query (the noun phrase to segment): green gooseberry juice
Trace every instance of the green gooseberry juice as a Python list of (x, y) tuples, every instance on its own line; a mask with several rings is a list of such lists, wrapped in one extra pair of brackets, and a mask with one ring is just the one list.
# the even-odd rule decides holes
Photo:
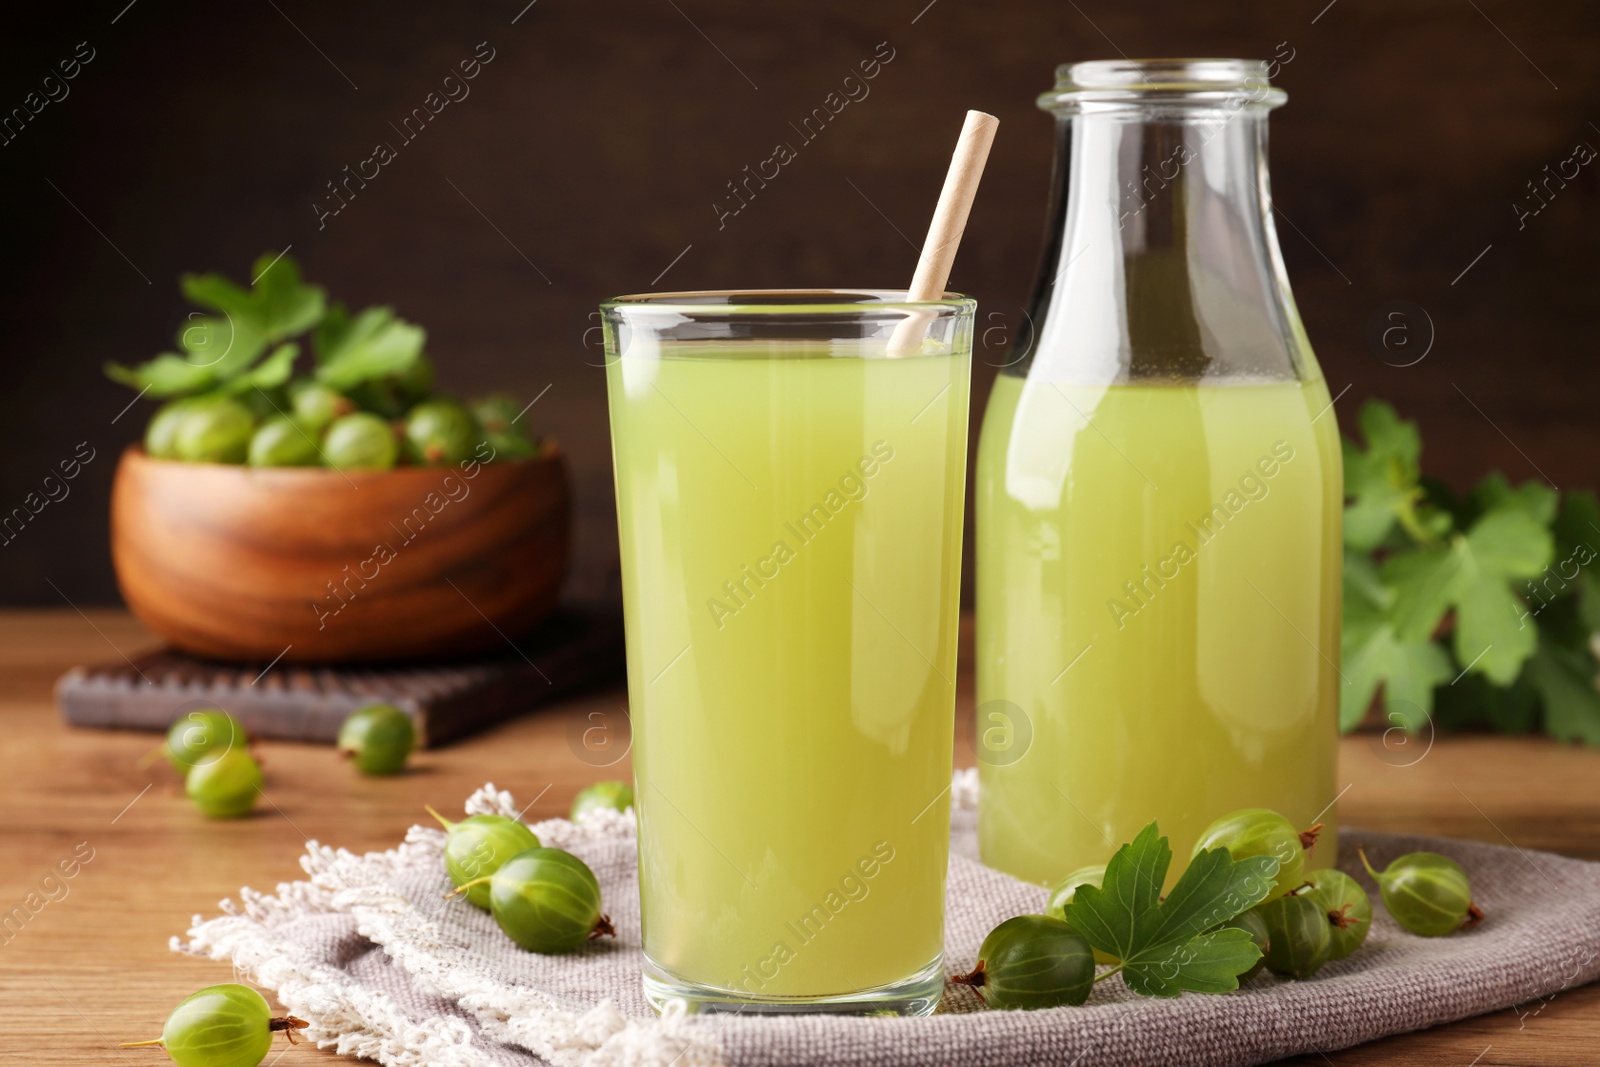
[[(607, 304), (608, 384), (621, 542), (647, 995), (657, 1004), (682, 996), (698, 1010), (927, 1012), (940, 994), (972, 302), (929, 303), (932, 337), (912, 354), (889, 353), (884, 340), (907, 312), (866, 294), (798, 294), (682, 294), (692, 307), (657, 308), (653, 297)], [(728, 306), (764, 297), (785, 302), (783, 308)]]

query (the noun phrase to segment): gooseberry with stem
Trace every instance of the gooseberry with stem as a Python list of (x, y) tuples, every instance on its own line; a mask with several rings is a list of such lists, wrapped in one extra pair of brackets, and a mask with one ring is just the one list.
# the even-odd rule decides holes
[(1272, 856), (1280, 862), (1275, 879), (1275, 895), (1285, 894), (1302, 884), (1306, 851), (1312, 848), (1323, 826), (1320, 822), (1301, 832), (1281, 814), (1266, 808), (1247, 808), (1222, 816), (1202, 831), (1191, 853), (1191, 859), (1207, 849), (1226, 848), (1235, 861), (1258, 856)]
[(204, 988), (182, 1000), (167, 1018), (160, 1039), (121, 1044), (123, 1048), (162, 1046), (177, 1067), (256, 1067), (271, 1049), (273, 1033), (283, 1031), (293, 1044), (296, 1031), (311, 1024), (293, 1016), (275, 1017), (263, 996), (256, 990), (240, 984), (225, 984)]
[(972, 987), (984, 1003), (995, 1008), (1032, 1010), (1085, 1003), (1096, 980), (1094, 954), (1087, 940), (1062, 920), (1049, 915), (1022, 915), (1005, 920), (993, 929), (981, 944), (975, 968), (971, 972), (953, 977), (952, 981)]
[(1292, 893), (1262, 902), (1252, 909), (1264, 923), (1269, 941), (1264, 957), (1267, 968), (1284, 977), (1307, 978), (1328, 961), (1332, 946), (1331, 927), (1321, 902), (1303, 893)]
[(1472, 900), (1469, 880), (1460, 865), (1440, 854), (1428, 852), (1407, 853), (1397, 858), (1382, 872), (1374, 870), (1361, 850), (1361, 860), (1369, 874), (1378, 884), (1383, 902), (1392, 917), (1404, 928), (1421, 936), (1443, 936), (1465, 926), (1475, 925), (1483, 919), (1483, 912)]
[(601, 890), (593, 871), (578, 857), (561, 849), (538, 847), (523, 851), (505, 861), (494, 874), (465, 883), (447, 897), (466, 893), (479, 884), (488, 884), (491, 912), (500, 928), (520, 947), (546, 955), (567, 952), (594, 938), (615, 935), (615, 928), (601, 909)]
[(490, 910), (490, 886), (481, 880), (492, 875), (512, 856), (540, 845), (538, 837), (523, 822), (506, 816), (493, 814), (476, 814), (456, 822), (448, 820), (430, 806), (425, 809), (442, 824), (447, 834), (444, 856), (446, 870), (453, 884), (458, 887), (472, 885), (464, 892), (468, 901), (481, 909)]
[(1312, 872), (1309, 877), (1310, 885), (1306, 895), (1318, 902), (1330, 925), (1331, 946), (1329, 960), (1337, 960), (1349, 955), (1363, 943), (1371, 927), (1372, 909), (1370, 897), (1356, 880), (1343, 872), (1335, 869)]

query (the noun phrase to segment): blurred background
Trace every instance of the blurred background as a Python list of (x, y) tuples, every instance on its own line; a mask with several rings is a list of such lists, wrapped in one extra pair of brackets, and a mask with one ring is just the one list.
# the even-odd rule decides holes
[[(506, 388), (535, 403), (525, 419), (566, 446), (578, 492), (578, 588), (602, 589), (616, 553), (603, 375), (593, 314), (598, 300), (623, 292), (701, 287), (905, 286), (965, 108), (989, 110), (1003, 123), (950, 285), (980, 300), (973, 427), (1029, 293), (1041, 242), (1053, 145), (1050, 119), (1032, 104), (1062, 61), (1161, 55), (1278, 56), (1290, 103), (1272, 117), (1271, 165), (1280, 237), (1302, 314), (1347, 427), (1362, 398), (1382, 396), (1423, 427), (1425, 470), (1463, 487), (1492, 467), (1568, 489), (1596, 484), (1600, 379), (1592, 337), (1600, 212), (1600, 6), (1568, 0), (1532, 5), (1495, 0), (1322, 0), (1225, 4), (912, 0), (739, 4), (726, 0), (666, 0), (598, 5), (562, 0), (495, 0), (463, 5), (275, 0), (237, 5), (114, 0), (13, 11), (0, 47), (0, 314), (3, 318), (0, 514), (19, 507), (61, 460), (93, 454), (79, 478), (0, 547), (0, 603), (62, 606), (117, 603), (107, 541), (109, 487), (119, 450), (139, 438), (152, 407), (102, 375), (104, 362), (137, 363), (169, 347), (187, 309), (175, 287), (180, 272), (215, 270), (246, 281), (255, 256), (287, 250), (330, 295), (354, 306), (381, 303), (427, 328), (442, 387), (466, 395)], [(880, 73), (809, 143), (793, 128), (875, 56)], [(728, 187), (787, 140), (798, 156), (736, 213)], [(363, 184), (345, 181), (383, 143), (393, 155)], [(473, 80), (444, 82), (471, 58), (481, 63)]]

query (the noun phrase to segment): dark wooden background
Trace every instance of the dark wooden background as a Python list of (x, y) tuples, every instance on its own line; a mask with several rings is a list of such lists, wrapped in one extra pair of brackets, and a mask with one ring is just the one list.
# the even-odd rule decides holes
[[(1218, 4), (939, 0), (785, 2), (509, 0), (455, 4), (251, 0), (241, 5), (115, 0), (10, 11), (0, 49), (0, 108), (8, 113), (83, 41), (95, 52), (62, 101), (49, 104), (0, 149), (1, 315), (0, 509), (11, 510), (85, 440), (97, 455), (70, 489), (0, 551), (0, 603), (115, 602), (107, 545), (107, 489), (119, 448), (140, 434), (147, 404), (112, 422), (133, 394), (102, 378), (103, 361), (138, 361), (167, 346), (185, 311), (174, 286), (180, 271), (214, 269), (244, 276), (254, 255), (291, 246), (310, 276), (350, 303), (386, 302), (427, 328), (444, 385), (465, 393), (507, 386), (529, 399), (549, 386), (529, 418), (567, 444), (579, 489), (581, 573), (592, 582), (615, 554), (603, 380), (586, 333), (598, 299), (650, 288), (905, 285), (964, 108), (991, 110), (1003, 124), (951, 285), (979, 298), (985, 319), (975, 403), (980, 406), (1034, 273), (1052, 148), (1050, 120), (1032, 106), (1058, 62), (1119, 55), (1289, 55), (1279, 79), (1292, 101), (1273, 118), (1272, 165), (1280, 234), (1302, 312), (1331, 384), (1344, 425), (1364, 396), (1385, 396), (1423, 424), (1428, 469), (1460, 484), (1498, 466), (1516, 480), (1545, 477), (1563, 488), (1596, 484), (1600, 371), (1594, 341), (1600, 161), (1589, 165), (1520, 229), (1514, 205), (1582, 142), (1600, 149), (1600, 7), (1588, 2), (1301, 0)], [(738, 216), (719, 229), (713, 203), (884, 40), (895, 52), (863, 100), (850, 106)], [(323, 229), (313, 208), (330, 181), (367, 156), (482, 41), (495, 51), (463, 101), (451, 104)], [(1415, 346), (1400, 355), (1372, 344), (1372, 322), (1404, 300)], [(1431, 320), (1433, 347), (1416, 366), (1392, 366), (1424, 348)]]

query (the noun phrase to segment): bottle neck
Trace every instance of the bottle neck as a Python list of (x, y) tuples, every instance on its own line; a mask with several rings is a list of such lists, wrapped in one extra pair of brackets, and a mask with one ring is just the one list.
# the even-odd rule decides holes
[(1033, 298), (1031, 348), (1012, 370), (1089, 384), (1129, 381), (1293, 380), (1310, 376), (1314, 367), (1287, 281), (1272, 221), (1265, 159), (1266, 106), (1204, 107), (1172, 106), (1084, 108), (1058, 118), (1058, 149), (1052, 202), (1051, 239)]

